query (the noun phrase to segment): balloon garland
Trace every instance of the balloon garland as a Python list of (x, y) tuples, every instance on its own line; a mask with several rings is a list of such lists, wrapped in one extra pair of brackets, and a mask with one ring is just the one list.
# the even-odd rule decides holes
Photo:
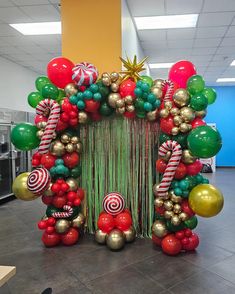
[[(16, 197), (23, 200), (33, 200), (40, 197), (47, 207), (46, 214), (38, 224), (38, 228), (44, 231), (42, 238), (43, 243), (49, 247), (60, 244), (69, 245), (75, 244), (79, 237), (79, 232), (85, 224), (85, 218), (81, 211), (81, 204), (85, 193), (79, 186), (79, 178), (81, 174), (80, 159), (82, 151), (82, 144), (78, 136), (80, 127), (84, 124), (100, 120), (104, 117), (112, 116), (114, 112), (128, 119), (146, 119), (154, 124), (160, 123), (161, 132), (160, 137), (159, 158), (156, 162), (156, 170), (160, 175), (160, 184), (153, 187), (155, 214), (156, 219), (152, 227), (152, 240), (156, 245), (160, 245), (166, 254), (175, 255), (182, 251), (194, 250), (199, 245), (199, 237), (191, 231), (197, 226), (197, 214), (204, 217), (210, 217), (219, 213), (223, 206), (223, 194), (199, 173), (203, 167), (199, 158), (209, 158), (218, 153), (222, 145), (221, 137), (218, 131), (205, 124), (206, 107), (216, 101), (216, 93), (214, 89), (205, 87), (205, 83), (202, 77), (196, 73), (195, 67), (191, 62), (184, 60), (175, 63), (169, 71), (169, 80), (158, 79), (153, 81), (151, 77), (140, 75), (144, 68), (145, 59), (137, 63), (136, 56), (132, 59), (121, 59), (125, 68), (122, 72), (102, 73), (98, 80), (98, 69), (88, 62), (82, 62), (76, 65), (65, 57), (58, 57), (51, 60), (47, 68), (48, 77), (39, 77), (35, 83), (37, 91), (29, 94), (28, 103), (36, 110), (35, 125), (24, 123), (19, 124), (12, 130), (11, 141), (19, 150), (31, 150), (39, 147), (32, 157), (32, 165), (35, 169), (30, 173), (22, 173), (13, 181), (13, 191)], [(99, 216), (95, 238), (98, 243), (105, 244), (112, 250), (118, 250), (124, 247), (124, 243), (135, 240), (136, 232), (132, 224), (131, 212), (126, 208), (123, 196), (117, 192), (111, 192), (103, 198), (103, 211)]]

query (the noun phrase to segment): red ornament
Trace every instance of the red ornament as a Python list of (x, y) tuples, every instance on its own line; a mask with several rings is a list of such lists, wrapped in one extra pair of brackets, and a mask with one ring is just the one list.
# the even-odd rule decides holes
[(46, 233), (49, 234), (53, 234), (55, 232), (55, 228), (52, 226), (48, 226), (46, 229)]
[(166, 117), (168, 118), (161, 118), (160, 121), (160, 127), (161, 131), (167, 134), (171, 135), (172, 128), (175, 127), (173, 120), (173, 117), (171, 116)]
[(97, 112), (100, 106), (100, 102), (96, 101), (92, 99), (88, 99), (90, 100), (85, 100), (85, 111), (92, 113), (93, 113)]
[(70, 153), (66, 153), (62, 158), (64, 161), (65, 166), (66, 166), (71, 169), (78, 165), (79, 161), (79, 154), (78, 156), (77, 152), (74, 152)]
[(197, 234), (193, 233), (192, 234), (188, 239), (188, 240), (187, 244), (183, 244), (182, 249), (189, 251), (195, 250), (198, 246), (200, 241), (199, 242), (199, 238)]
[(62, 57), (56, 57), (58, 58), (54, 58), (48, 63), (47, 68), (47, 74), (49, 79), (50, 79), (53, 84), (60, 88), (65, 88), (66, 85), (70, 83), (72, 83), (72, 70), (74, 66), (74, 65), (69, 59)]
[(51, 187), (51, 191), (54, 193), (57, 193), (57, 195), (60, 191), (61, 187), (59, 183), (58, 184), (58, 180), (57, 182), (53, 183)]
[(160, 246), (161, 246), (162, 239), (158, 237), (153, 234), (152, 235), (152, 240), (155, 245)]
[(52, 247), (57, 246), (60, 242), (60, 235), (54, 232), (55, 233), (49, 234), (46, 232), (44, 232), (42, 236), (42, 241), (46, 247)]
[(73, 191), (69, 191), (67, 194), (67, 198), (69, 202), (73, 202), (77, 197), (77, 193)]
[(66, 196), (54, 196), (52, 201), (52, 205), (56, 207), (57, 208), (63, 208), (63, 207), (67, 202)]
[(77, 193), (77, 195), (82, 202), (84, 198), (85, 197), (85, 193), (83, 189), (82, 188), (78, 188)]
[(128, 79), (124, 81), (120, 84), (119, 91), (120, 94), (123, 98), (129, 95), (130, 95), (134, 98), (135, 96), (134, 91), (136, 87), (136, 83), (132, 80), (130, 79)]
[(47, 220), (47, 224), (50, 226), (54, 226), (56, 222), (56, 221), (54, 217), (49, 217)]
[(191, 76), (196, 74), (196, 69), (194, 65), (189, 61), (185, 60), (183, 60), (174, 64), (171, 68), (169, 72), (169, 79), (178, 84), (180, 88), (186, 88), (187, 82), (187, 81)]
[(195, 214), (191, 208), (190, 207), (187, 199), (186, 199), (182, 201), (181, 206), (182, 211), (186, 213), (187, 215), (188, 213), (189, 218), (190, 218), (195, 215)]
[(128, 230), (132, 224), (132, 219), (129, 213), (123, 212), (122, 212), (116, 216), (115, 221), (115, 225), (119, 230), (124, 231)]
[(46, 220), (42, 220), (38, 222), (38, 228), (41, 230), (43, 230), (47, 228), (47, 221)]
[(191, 230), (187, 228), (187, 229), (184, 230), (184, 233), (186, 237), (188, 237), (192, 236), (192, 231)]
[(48, 169), (48, 170), (52, 168), (55, 164), (56, 157), (50, 153), (45, 153), (47, 154), (43, 154), (41, 158), (41, 165), (47, 169)]
[(180, 240), (182, 240), (183, 239), (185, 235), (183, 230), (181, 230), (175, 233), (175, 237)]
[(193, 129), (197, 127), (206, 125), (206, 122), (200, 118), (196, 117), (191, 123)]
[(156, 162), (156, 170), (161, 173), (165, 173), (164, 172), (167, 166), (167, 162), (166, 162), (162, 159), (158, 159)]
[(79, 231), (74, 228), (70, 228), (67, 233), (66, 233), (62, 235), (61, 236), (61, 240), (64, 245), (70, 246), (75, 244), (76, 243), (77, 243), (79, 236)]
[(81, 205), (81, 201), (78, 197), (77, 199), (75, 199), (73, 203), (75, 207), (76, 206), (80, 206)]
[(187, 165), (186, 164), (187, 173), (188, 175), (193, 176), (197, 174), (201, 171), (203, 166), (200, 160), (197, 160), (191, 164)]
[(184, 164), (181, 162), (180, 162), (176, 170), (174, 177), (176, 179), (183, 179), (185, 176), (187, 172), (187, 168), (186, 168), (185, 164)]
[(162, 241), (161, 244), (163, 252), (169, 255), (176, 255), (181, 252), (182, 246), (180, 240), (177, 239), (174, 234), (170, 234), (166, 236), (165, 236)]
[(104, 212), (100, 214), (97, 224), (99, 229), (103, 231), (104, 232), (108, 233), (114, 228), (114, 224), (115, 225), (113, 216), (107, 213)]

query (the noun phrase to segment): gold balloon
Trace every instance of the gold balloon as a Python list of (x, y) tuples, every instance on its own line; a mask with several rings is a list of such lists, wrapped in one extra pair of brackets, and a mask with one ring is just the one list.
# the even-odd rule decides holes
[(86, 112), (82, 111), (78, 113), (78, 119), (79, 123), (84, 124), (88, 122), (88, 116)]
[(171, 107), (170, 114), (173, 116), (175, 116), (179, 114), (180, 112), (179, 108), (175, 107), (173, 107), (172, 109)]
[(98, 229), (95, 233), (95, 241), (100, 244), (104, 244), (106, 243), (106, 239), (107, 233), (103, 232), (102, 230)]
[(53, 155), (57, 156), (61, 156), (65, 154), (65, 148), (64, 144), (60, 141), (58, 140), (56, 140), (52, 142), (50, 146), (50, 151)]
[(173, 215), (171, 219), (171, 223), (175, 226), (178, 226), (181, 222), (181, 221), (178, 215)]
[(26, 172), (17, 176), (13, 182), (12, 189), (13, 193), (18, 199), (26, 201), (30, 201), (35, 199), (39, 197), (38, 196), (29, 191), (27, 187), (27, 182), (30, 172)]
[(70, 83), (67, 85), (66, 86), (64, 90), (67, 97), (69, 97), (73, 95), (76, 95), (78, 92), (78, 86), (72, 83)]
[(160, 87), (154, 86), (151, 88), (151, 92), (158, 98), (161, 99), (163, 95), (162, 89)]
[(123, 232), (125, 237), (125, 241), (128, 243), (130, 243), (134, 241), (136, 236), (136, 231), (132, 225), (129, 229)]
[(182, 197), (178, 196), (175, 195), (173, 190), (172, 189), (169, 193), (169, 194), (171, 201), (173, 201), (175, 203), (181, 203), (183, 199)]
[(179, 217), (181, 221), (185, 221), (189, 219), (189, 217), (187, 213), (183, 212), (182, 211), (179, 215)]
[(125, 237), (122, 231), (121, 231), (117, 229), (113, 229), (106, 237), (106, 243), (109, 249), (114, 250), (119, 250), (123, 248), (125, 244)]
[(119, 78), (119, 73), (117, 72), (112, 72), (110, 75), (110, 77), (112, 81), (112, 82), (116, 82)]
[(188, 123), (186, 122), (191, 122), (195, 117), (195, 113), (193, 109), (189, 107), (184, 107), (180, 109), (180, 114), (184, 121), (184, 122)]
[(132, 96), (128, 95), (124, 98), (125, 103), (129, 105), (131, 105), (133, 102), (133, 100)]
[(173, 105), (172, 102), (173, 101), (166, 101), (164, 104), (164, 105), (167, 110), (171, 110)]
[(121, 108), (117, 108), (117, 112), (121, 114), (125, 113), (126, 110), (125, 107), (119, 107)]
[(181, 211), (181, 205), (179, 204), (174, 204), (174, 205), (173, 209), (174, 213), (179, 214)]
[(178, 134), (180, 130), (179, 129), (178, 127), (173, 127), (171, 131), (171, 134), (175, 136), (176, 135)]
[(183, 163), (187, 164), (191, 164), (191, 163), (195, 162), (196, 158), (197, 157), (195, 157), (191, 154), (190, 150), (186, 149), (184, 150), (183, 150), (181, 159)]
[(51, 188), (53, 184), (52, 182), (51, 182), (47, 190), (43, 192), (43, 195), (47, 196), (51, 196), (50, 197), (54, 195), (54, 193), (51, 189)]
[(56, 139), (57, 135), (58, 134), (54, 131), (52, 135), (52, 138), (55, 139)]
[(110, 95), (109, 93), (108, 99), (108, 103), (112, 108), (116, 108), (116, 103), (120, 98), (121, 100), (121, 97), (119, 93), (111, 93)]
[(189, 131), (188, 124), (184, 123), (181, 123), (179, 127), (180, 131), (183, 133), (185, 133)]
[(159, 238), (161, 238), (167, 235), (168, 231), (167, 230), (166, 224), (162, 221), (161, 220), (157, 220), (153, 223), (152, 228), (152, 233)]
[(164, 217), (167, 219), (171, 219), (173, 217), (174, 213), (173, 211), (165, 211), (164, 213)]
[(68, 178), (66, 181), (66, 182), (69, 186), (69, 190), (67, 191), (76, 191), (78, 188), (78, 182), (73, 178)]
[(124, 99), (120, 99), (116, 101), (116, 107), (120, 108), (125, 106), (125, 102)]
[(66, 144), (70, 142), (70, 136), (67, 134), (62, 134), (61, 137), (61, 139), (60, 139), (62, 143)]
[(72, 143), (68, 143), (65, 147), (65, 150), (69, 153), (73, 153), (71, 152), (75, 151), (75, 149), (76, 149)]
[(47, 124), (47, 122), (43, 121), (38, 123), (37, 122), (37, 127), (40, 129), (45, 129), (45, 128)]
[(164, 208), (169, 211), (173, 209), (173, 202), (170, 200), (168, 200), (164, 202)]
[(135, 109), (134, 105), (127, 105), (126, 108), (127, 111), (130, 112), (134, 112), (135, 110)]
[(164, 203), (163, 199), (157, 197), (157, 198), (154, 199), (154, 205), (157, 207), (161, 207)]
[(194, 212), (200, 216), (205, 217), (211, 217), (216, 215), (222, 210), (224, 202), (223, 196), (221, 192), (214, 186), (210, 184), (200, 184), (195, 187), (192, 190), (189, 195), (189, 204), (191, 208)]
[(173, 99), (175, 103), (178, 107), (182, 107), (186, 105), (188, 105), (190, 98), (188, 93), (187, 90), (180, 88), (176, 90), (174, 94)]
[(171, 156), (172, 152), (171, 151), (167, 151), (165, 155), (160, 158), (164, 160), (164, 161), (168, 162)]
[(206, 116), (207, 112), (207, 110), (203, 110), (199, 111), (195, 111), (196, 118), (197, 117), (204, 118)]
[(119, 84), (115, 83), (112, 83), (110, 89), (111, 87), (111, 91), (114, 92), (118, 92), (119, 88)]
[(60, 219), (56, 221), (55, 227), (55, 231), (60, 234), (62, 234), (66, 232), (67, 232), (70, 227), (70, 221), (69, 221), (65, 219)]
[(161, 109), (159, 113), (159, 114), (161, 118), (165, 118), (169, 116), (169, 110), (168, 110), (164, 108), (165, 109)]
[(106, 86), (110, 86), (111, 85), (111, 81), (110, 77), (103, 77), (102, 79), (102, 83)]
[(70, 140), (71, 143), (73, 144), (77, 144), (80, 140), (78, 136), (72, 136)]
[(42, 130), (38, 130), (36, 134), (38, 138), (40, 138), (41, 139), (44, 133), (45, 132), (41, 129)]
[(148, 112), (147, 115), (148, 122), (149, 121), (155, 121), (157, 119), (158, 115), (158, 111), (156, 108), (156, 110)]
[(155, 196), (156, 198), (158, 196), (158, 192), (157, 192), (159, 185), (160, 184), (154, 184), (153, 189), (153, 193)]
[(106, 78), (104, 77), (108, 78), (107, 77), (109, 78), (110, 76), (108, 72), (104, 72), (104, 74), (103, 72), (101, 78)]
[(76, 144), (76, 150), (78, 153), (82, 153), (82, 143), (80, 142)]
[(157, 79), (155, 80), (154, 80), (153, 84), (155, 85), (153, 86), (159, 87), (161, 89), (164, 82), (164, 80), (162, 79)]
[(84, 225), (85, 221), (85, 216), (81, 213), (80, 212), (76, 218), (72, 220), (72, 227), (79, 228), (80, 228)]
[(176, 126), (179, 126), (183, 121), (184, 120), (180, 117), (182, 116), (177, 115), (173, 117), (173, 121)]

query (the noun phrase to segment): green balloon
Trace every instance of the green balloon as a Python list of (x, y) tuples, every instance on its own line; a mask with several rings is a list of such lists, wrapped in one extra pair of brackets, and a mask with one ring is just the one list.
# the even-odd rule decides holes
[(200, 111), (206, 109), (206, 108), (208, 105), (208, 101), (206, 97), (201, 93), (200, 93), (198, 94), (197, 94), (191, 97), (190, 104), (191, 108), (196, 111)]
[(31, 107), (36, 108), (39, 102), (44, 99), (41, 94), (42, 93), (36, 92), (31, 92), (28, 96), (28, 102)]
[(109, 87), (108, 87), (104, 85), (103, 84), (101, 80), (99, 80), (96, 84), (98, 85), (99, 89), (100, 90), (98, 90), (102, 97), (102, 99), (103, 99), (107, 98), (110, 92), (110, 91)]
[(208, 104), (213, 104), (215, 101), (217, 96), (216, 91), (212, 88), (204, 88), (203, 92), (202, 93), (207, 99), (208, 100)]
[(178, 142), (181, 146), (182, 148), (186, 148), (187, 146), (187, 135), (185, 134), (179, 133), (179, 134), (173, 137), (173, 140)]
[(135, 106), (136, 110), (140, 112), (144, 112), (144, 103), (145, 101), (143, 99), (139, 98), (138, 97), (135, 101)]
[(142, 119), (146, 117), (146, 112), (144, 111), (136, 111), (136, 115), (137, 117)]
[(37, 136), (37, 132), (38, 130), (36, 126), (29, 123), (19, 123), (12, 129), (11, 136), (11, 141), (16, 148), (21, 150), (26, 151), (31, 150), (39, 146), (40, 140)]
[(205, 82), (203, 78), (201, 77), (203, 76), (198, 75), (194, 75), (190, 77), (187, 82), (187, 89), (191, 95), (195, 95), (196, 94), (202, 92), (205, 86)]
[(49, 84), (51, 83), (49, 79), (47, 79), (49, 78), (45, 76), (41, 76), (37, 78), (35, 82), (36, 89), (40, 92), (42, 91), (43, 86), (47, 85), (45, 84)]
[(188, 147), (191, 152), (195, 157), (202, 158), (208, 158), (212, 157), (218, 153), (222, 146), (222, 139), (220, 133), (216, 130), (209, 126), (199, 126), (191, 131), (189, 134), (187, 139)]
[(161, 144), (167, 141), (167, 140), (171, 140), (172, 136), (169, 135), (165, 133), (161, 132), (159, 138), (159, 140), (160, 144)]
[(185, 226), (190, 229), (192, 230), (195, 229), (198, 223), (197, 217), (195, 216), (192, 217), (184, 222)]
[(81, 175), (82, 169), (80, 165), (77, 166), (70, 170), (70, 176), (74, 178), (77, 178)]
[(63, 91), (65, 90), (59, 89), (58, 88), (59, 93), (57, 98), (56, 101), (59, 102), (65, 98), (66, 96), (65, 92)]
[(143, 75), (142, 77), (141, 75), (141, 80), (145, 83), (147, 83), (151, 88), (153, 84), (153, 79), (149, 76)]
[(114, 109), (110, 107), (108, 103), (107, 102), (103, 102), (100, 107), (99, 112), (101, 115), (106, 116), (110, 116), (114, 111)]
[(180, 225), (176, 226), (173, 225), (170, 220), (167, 220), (166, 225), (168, 230), (172, 232), (176, 232), (181, 230), (185, 228), (185, 226), (183, 222), (180, 223)]
[(59, 95), (59, 91), (57, 87), (55, 85), (51, 84), (47, 84), (42, 87), (42, 96), (45, 98), (53, 99), (56, 100), (57, 99)]

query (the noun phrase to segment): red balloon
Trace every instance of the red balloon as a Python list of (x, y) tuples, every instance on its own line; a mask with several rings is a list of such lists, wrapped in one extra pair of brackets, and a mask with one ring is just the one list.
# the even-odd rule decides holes
[(61, 208), (67, 203), (67, 199), (66, 196), (53, 196), (52, 204), (57, 208)]
[(99, 229), (103, 231), (104, 232), (108, 233), (114, 228), (114, 224), (115, 225), (113, 216), (107, 213), (103, 212), (102, 212), (99, 217), (98, 220), (97, 224)]
[(79, 154), (78, 156), (77, 152), (74, 152), (70, 153), (66, 153), (62, 158), (64, 161), (65, 166), (66, 166), (71, 169), (78, 165), (79, 161)]
[(182, 240), (185, 236), (185, 234), (183, 230), (181, 230), (175, 233), (175, 237), (180, 240)]
[(162, 216), (163, 216), (165, 212), (165, 208), (163, 206), (159, 207), (155, 206), (155, 209), (156, 213)]
[(185, 164), (184, 164), (181, 162), (180, 162), (176, 170), (174, 177), (176, 179), (183, 179), (185, 176), (187, 172), (187, 168), (186, 168)]
[(129, 79), (128, 79), (124, 81), (120, 84), (119, 91), (120, 94), (123, 98), (129, 95), (131, 95), (134, 99), (135, 95), (134, 92), (136, 85), (136, 84), (133, 80)]
[(124, 231), (128, 230), (132, 224), (132, 218), (130, 214), (126, 212), (121, 212), (123, 213), (118, 214), (115, 219), (115, 225), (119, 230)]
[(54, 226), (56, 223), (56, 219), (53, 217), (49, 217), (47, 220), (47, 224), (50, 226)]
[(160, 127), (161, 131), (167, 134), (171, 135), (172, 128), (175, 127), (173, 120), (173, 118), (174, 117), (170, 116), (166, 118), (161, 118), (160, 121)]
[(74, 66), (74, 65), (69, 59), (62, 57), (56, 57), (58, 58), (54, 58), (48, 63), (47, 68), (47, 73), (48, 77), (53, 84), (60, 88), (65, 88), (66, 85), (70, 83), (72, 83), (72, 70)]
[(174, 64), (171, 68), (169, 72), (169, 79), (175, 82), (179, 85), (180, 88), (186, 88), (187, 82), (187, 81), (191, 76), (196, 74), (196, 69), (194, 65), (189, 61), (185, 60), (183, 60)]
[(127, 118), (131, 119), (136, 117), (136, 115), (135, 111), (131, 112), (126, 111), (123, 115)]
[(46, 247), (53, 247), (59, 244), (60, 242), (60, 235), (54, 232), (55, 233), (49, 234), (46, 232), (44, 232), (42, 236), (42, 241)]
[(70, 228), (67, 233), (66, 233), (62, 235), (61, 236), (61, 240), (64, 245), (70, 246), (75, 244), (78, 240), (79, 236), (79, 231), (74, 228)]
[(96, 101), (92, 99), (88, 99), (90, 100), (85, 100), (85, 111), (92, 113), (93, 113), (97, 112), (100, 106), (100, 102)]
[(68, 123), (61, 120), (61, 119), (60, 117), (57, 123), (56, 130), (56, 131), (60, 132), (68, 128)]
[(196, 117), (191, 123), (193, 129), (197, 127), (206, 125), (206, 122), (200, 118)]
[(75, 207), (76, 206), (80, 206), (81, 204), (81, 200), (78, 198), (76, 198), (73, 203)]
[(73, 202), (77, 197), (77, 193), (73, 191), (69, 191), (67, 194), (67, 198), (69, 202)]
[(152, 235), (152, 240), (155, 245), (160, 246), (161, 246), (162, 239), (158, 237), (153, 234)]
[(38, 222), (38, 228), (41, 230), (43, 230), (47, 228), (47, 222), (44, 220), (42, 220)]
[(49, 196), (43, 195), (41, 199), (42, 199), (42, 202), (46, 205), (50, 205), (52, 203), (53, 197)]
[(68, 98), (65, 98), (63, 101), (61, 106), (62, 110), (63, 111), (67, 113), (68, 113), (73, 110), (73, 106), (72, 108), (73, 105), (70, 103)]
[(191, 164), (186, 165), (187, 173), (188, 175), (193, 176), (197, 174), (201, 171), (203, 166), (200, 160), (197, 160)]
[(48, 226), (46, 229), (46, 233), (51, 234), (53, 234), (55, 231), (55, 227), (53, 226)]
[(195, 215), (195, 214), (191, 208), (190, 207), (187, 199), (186, 199), (182, 201), (181, 206), (182, 211), (186, 213), (187, 215), (188, 213), (189, 218), (190, 218)]
[(158, 159), (156, 162), (156, 170), (160, 172), (160, 173), (164, 173), (165, 170), (167, 166), (167, 163), (162, 159)]
[(41, 165), (47, 169), (51, 169), (55, 164), (56, 157), (50, 153), (45, 153), (47, 154), (43, 154), (41, 158)]
[(92, 112), (90, 116), (93, 121), (99, 121), (103, 118), (102, 117), (98, 112), (94, 112), (93, 114)]
[(180, 240), (177, 239), (174, 234), (170, 234), (166, 236), (165, 236), (162, 241), (161, 244), (163, 252), (169, 255), (176, 255), (181, 252), (182, 246)]
[(35, 124), (38, 124), (40, 122), (47, 122), (48, 118), (46, 116), (42, 115), (36, 115), (34, 121)]
[(198, 246), (200, 241), (199, 242), (199, 238), (197, 234), (193, 233), (192, 234), (188, 239), (188, 243), (182, 245), (182, 249), (189, 251), (195, 250)]
[(77, 195), (82, 202), (84, 198), (85, 197), (85, 193), (83, 189), (82, 188), (78, 188), (77, 193)]

